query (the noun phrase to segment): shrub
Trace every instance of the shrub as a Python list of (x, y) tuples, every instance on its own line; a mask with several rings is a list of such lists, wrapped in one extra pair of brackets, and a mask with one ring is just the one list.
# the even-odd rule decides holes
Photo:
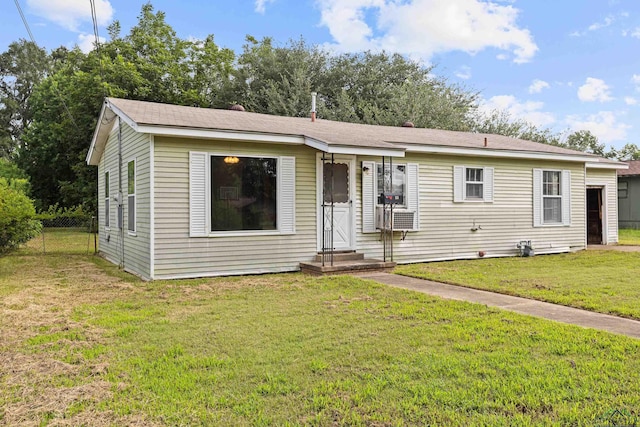
[(41, 225), (39, 221), (35, 220), (35, 209), (32, 202), (25, 194), (10, 186), (6, 179), (0, 177), (0, 253), (6, 252), (12, 249), (38, 235), (41, 230)]

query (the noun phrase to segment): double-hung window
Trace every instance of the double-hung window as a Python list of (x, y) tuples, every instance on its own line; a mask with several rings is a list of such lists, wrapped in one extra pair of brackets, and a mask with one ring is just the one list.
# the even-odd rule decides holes
[(128, 232), (132, 234), (136, 232), (136, 164), (135, 160), (130, 160), (127, 165), (127, 212), (128, 228)]
[(406, 206), (406, 186), (407, 180), (406, 165), (395, 165), (385, 164), (383, 169), (383, 163), (376, 163), (377, 189), (377, 193), (379, 197), (378, 203), (381, 203), (380, 195), (384, 193), (384, 195), (393, 197), (399, 206)]
[(494, 167), (476, 167), (454, 166), (453, 174), (454, 180), (454, 202), (458, 203), (469, 202), (493, 202), (493, 187)]
[(254, 156), (229, 153), (222, 154), (201, 152), (190, 152), (189, 167), (190, 237), (221, 237), (233, 235), (250, 235), (295, 234), (295, 158), (282, 156)]
[(543, 192), (542, 196), (543, 204), (543, 223), (562, 223), (562, 201), (561, 178), (561, 171), (543, 171)]
[(110, 184), (109, 175), (111, 174), (107, 170), (104, 175), (104, 224), (105, 228), (110, 228)]
[(571, 175), (569, 170), (553, 170), (533, 169), (533, 221), (535, 227), (550, 226), (567, 226), (571, 224)]

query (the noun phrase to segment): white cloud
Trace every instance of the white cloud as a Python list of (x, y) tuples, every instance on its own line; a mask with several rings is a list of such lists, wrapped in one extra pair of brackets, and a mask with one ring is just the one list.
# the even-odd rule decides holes
[[(84, 22), (92, 22), (90, 1), (85, 0), (27, 0), (27, 3), (32, 13), (55, 23), (71, 31), (77, 31), (80, 24)], [(112, 19), (114, 11), (109, 0), (95, 0), (96, 17), (99, 25), (104, 26), (108, 24)]]
[(552, 124), (556, 121), (555, 116), (549, 112), (541, 111), (544, 106), (544, 102), (530, 101), (521, 102), (511, 95), (499, 95), (491, 98), (481, 103), (480, 109), (485, 112), (489, 112), (495, 110), (500, 110), (508, 112), (514, 119), (522, 119), (535, 125), (541, 127), (546, 127)]
[(604, 21), (591, 24), (588, 28), (588, 31), (595, 31), (609, 26), (615, 21), (614, 17), (610, 15), (605, 18)]
[(254, 9), (257, 13), (264, 14), (266, 10), (266, 5), (274, 2), (276, 0), (255, 0), (255, 9)]
[(640, 91), (640, 75), (638, 74), (634, 74), (631, 80), (634, 85), (636, 85), (636, 90)]
[(549, 83), (545, 81), (539, 79), (535, 79), (530, 86), (528, 90), (530, 94), (539, 93), (544, 89), (550, 87)]
[(630, 36), (636, 38), (640, 38), (640, 27), (637, 27), (633, 29), (626, 29), (622, 31), (622, 35), (626, 37), (626, 36)]
[[(530, 61), (538, 49), (529, 31), (518, 26), (516, 22), (519, 10), (510, 5), (502, 5), (495, 2), (476, 0), (449, 0), (445, 2), (437, 0), (315, 0), (321, 12), (321, 24), (328, 28), (334, 40), (334, 48), (339, 51), (386, 50), (420, 57), (427, 60), (436, 53), (451, 51), (462, 51), (473, 54), (488, 48), (493, 48), (509, 52), (517, 64)], [(375, 22), (370, 22), (372, 16), (375, 16)]]
[(625, 97), (624, 100), (627, 105), (631, 106), (636, 105), (638, 104), (638, 100), (636, 98), (630, 97)]
[(600, 79), (590, 77), (586, 79), (585, 84), (579, 87), (577, 93), (580, 100), (584, 102), (591, 102), (596, 101), (601, 102), (605, 102), (613, 100), (610, 94), (609, 86), (604, 81)]
[(627, 132), (632, 126), (619, 122), (614, 112), (608, 111), (602, 111), (595, 114), (589, 115), (585, 117), (576, 115), (567, 116), (566, 121), (570, 128), (575, 131), (580, 130), (588, 130), (598, 137), (601, 142), (607, 143), (611, 143), (615, 141), (623, 141), (627, 139)]
[(459, 70), (454, 74), (459, 78), (465, 80), (466, 80), (470, 79), (472, 75), (471, 70), (471, 68), (467, 66), (463, 66), (459, 68)]
[[(92, 34), (79, 34), (77, 44), (82, 52), (87, 53), (95, 49), (95, 36)], [(106, 38), (99, 36), (99, 42), (102, 43), (106, 42)]]

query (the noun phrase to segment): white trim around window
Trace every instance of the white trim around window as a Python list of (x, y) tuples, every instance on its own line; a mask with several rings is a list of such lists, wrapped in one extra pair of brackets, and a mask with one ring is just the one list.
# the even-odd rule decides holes
[(547, 169), (533, 169), (533, 227), (571, 226), (571, 174), (569, 170)]
[[(226, 152), (190, 152), (189, 159), (189, 209), (190, 237), (230, 237), (245, 236), (286, 235), (295, 234), (295, 157), (267, 155), (250, 155)], [(272, 159), (276, 160), (276, 216), (274, 229), (212, 231), (212, 169), (212, 160), (215, 157), (234, 159), (253, 158)], [(241, 201), (241, 195), (237, 189), (224, 187), (220, 189), (223, 198), (231, 199), (236, 198)]]
[(457, 165), (453, 167), (454, 195), (453, 199), (455, 203), (477, 202), (484, 203), (492, 203), (494, 196), (494, 167), (461, 166)]
[(104, 218), (104, 227), (106, 231), (110, 230), (110, 170), (106, 170), (103, 175), (104, 183), (104, 212), (103, 210)]
[(137, 158), (132, 158), (127, 163), (127, 230), (129, 235), (135, 236), (137, 232), (137, 199), (136, 195), (137, 191)]

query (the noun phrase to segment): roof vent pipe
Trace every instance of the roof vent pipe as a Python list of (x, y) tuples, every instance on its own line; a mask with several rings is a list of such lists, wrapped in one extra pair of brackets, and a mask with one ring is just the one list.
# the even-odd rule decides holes
[(484, 139), (484, 147), (487, 147), (488, 145), (488, 141), (486, 136)]
[(317, 94), (316, 92), (312, 92), (311, 94), (312, 98), (311, 115), (311, 121), (314, 122), (315, 122), (316, 118), (316, 100)]

